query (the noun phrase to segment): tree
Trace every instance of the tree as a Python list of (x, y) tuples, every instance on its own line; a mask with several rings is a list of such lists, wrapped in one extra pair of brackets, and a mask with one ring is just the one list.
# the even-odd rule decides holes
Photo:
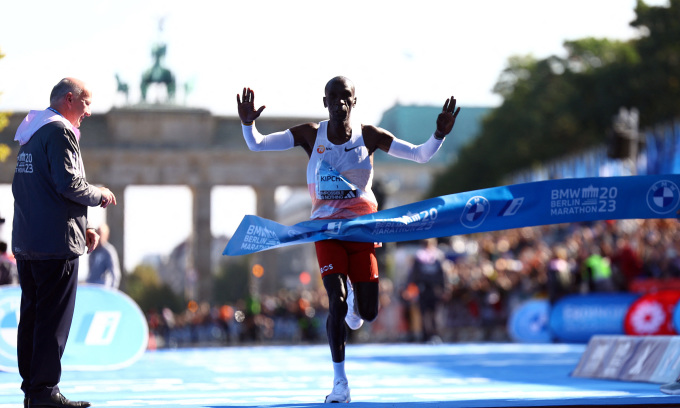
[(636, 108), (641, 112), (640, 126), (649, 126), (676, 118), (680, 111), (680, 0), (670, 0), (670, 7), (651, 7), (639, 0), (636, 9), (637, 18), (630, 24), (642, 34), (640, 38), (624, 42), (605, 39), (587, 38), (563, 43), (568, 55), (564, 59), (554, 55), (540, 61), (530, 56), (514, 56), (509, 59), (507, 67), (500, 75), (493, 91), (503, 96), (503, 103), (491, 112), (484, 121), (479, 136), (459, 152), (459, 159), (435, 178), (429, 197), (500, 185), (508, 174), (536, 166), (569, 154), (574, 154), (606, 141), (606, 130), (621, 107)]
[[(0, 162), (4, 162), (11, 153), (11, 149), (7, 144), (0, 143)], [(9, 124), (9, 120), (8, 122), (9, 113), (5, 112), (0, 112), (0, 131)], [(0, 59), (2, 59), (5, 55), (0, 51)], [(0, 95), (2, 94), (0, 91)]]
[(140, 265), (135, 268), (132, 274), (126, 277), (125, 284), (125, 291), (139, 306), (142, 311), (146, 313), (152, 310), (161, 310), (166, 307), (177, 313), (184, 309), (184, 304), (183, 299), (170, 288), (170, 286), (162, 282), (157, 272), (153, 267), (146, 265)]
[(670, 0), (669, 8), (648, 6), (642, 1), (638, 0), (636, 8), (636, 19), (630, 24), (640, 30), (643, 35), (636, 43), (637, 50), (640, 55), (640, 63), (631, 75), (632, 81), (631, 87), (634, 101), (641, 110), (641, 126), (652, 126), (662, 122), (677, 119), (680, 112), (680, 0)]
[[(582, 43), (574, 42), (567, 58), (551, 57), (540, 61), (529, 56), (511, 58), (493, 90), (505, 98), (503, 104), (492, 111), (482, 124), (480, 136), (460, 151), (458, 161), (454, 163), (441, 175), (435, 179), (431, 195), (440, 195), (495, 186), (509, 173), (538, 165), (544, 161), (586, 148), (599, 140), (599, 135), (604, 133), (607, 121), (598, 118), (612, 116), (618, 109), (617, 103), (604, 103), (602, 96), (608, 92), (598, 92), (594, 94), (587, 88), (592, 86), (595, 69), (591, 68), (600, 55), (622, 46), (617, 43), (609, 44), (588, 39)], [(609, 58), (600, 58), (603, 64)], [(599, 44), (596, 48), (588, 44)]]
[(241, 257), (236, 260), (222, 263), (219, 271), (213, 282), (213, 287), (212, 300), (218, 304), (234, 303), (238, 300), (246, 298), (249, 291), (249, 280), (251, 275), (249, 265), (250, 261), (250, 257)]

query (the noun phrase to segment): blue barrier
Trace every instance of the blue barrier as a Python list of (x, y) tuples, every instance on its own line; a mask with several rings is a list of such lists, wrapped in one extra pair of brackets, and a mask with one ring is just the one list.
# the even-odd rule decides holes
[(549, 343), (553, 340), (549, 328), (550, 305), (546, 299), (532, 299), (524, 303), (514, 311), (511, 315), (507, 325), (508, 333), (513, 341), (524, 343)]
[[(75, 310), (69, 338), (62, 360), (63, 370), (74, 370), (93, 371), (117, 369), (131, 365), (140, 358), (146, 349), (148, 340), (148, 327), (145, 317), (135, 302), (122, 292), (97, 285), (85, 285), (78, 286)], [(17, 286), (0, 287), (0, 370), (17, 372), (16, 348), (17, 344), (17, 328), (20, 310), (21, 289)]]
[(628, 310), (635, 300), (639, 298), (639, 294), (621, 293), (615, 293), (609, 294), (601, 293), (599, 294), (577, 295), (567, 296), (559, 300), (553, 307), (550, 313), (550, 329), (556, 339), (562, 342), (579, 343), (587, 343), (593, 335), (611, 335), (624, 334), (624, 321)]

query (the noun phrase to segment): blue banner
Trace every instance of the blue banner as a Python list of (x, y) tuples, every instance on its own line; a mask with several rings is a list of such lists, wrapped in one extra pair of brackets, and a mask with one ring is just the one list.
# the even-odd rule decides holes
[(513, 341), (523, 343), (548, 343), (552, 342), (552, 335), (549, 328), (550, 324), (549, 318), (550, 314), (550, 305), (547, 299), (532, 299), (523, 303), (512, 312), (507, 324), (508, 334)]
[[(69, 337), (62, 360), (63, 370), (94, 371), (110, 370), (126, 367), (137, 361), (145, 352), (148, 340), (148, 325), (145, 317), (135, 302), (122, 292), (99, 285), (81, 284), (77, 289), (74, 315)], [(14, 372), (18, 371), (17, 362), (17, 328), (20, 315), (21, 290), (19, 286), (1, 286), (0, 291), (0, 370)]]
[(550, 330), (559, 341), (571, 343), (587, 343), (593, 335), (624, 335), (624, 321), (629, 308), (641, 295), (628, 293), (596, 293), (584, 295), (569, 295), (559, 300), (553, 307), (550, 313)]
[(328, 239), (336, 239), (361, 242), (388, 242), (407, 241), (541, 225), (615, 219), (675, 218), (680, 203), (680, 174), (549, 180), (484, 189), (438, 197), (350, 219), (305, 221), (289, 227), (251, 214), (245, 216), (223, 252), (224, 255), (242, 255), (291, 245)]

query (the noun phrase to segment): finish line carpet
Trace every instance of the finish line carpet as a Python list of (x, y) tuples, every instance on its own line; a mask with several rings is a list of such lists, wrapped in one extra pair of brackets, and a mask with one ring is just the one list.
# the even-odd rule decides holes
[[(483, 343), (428, 345), (406, 344), (348, 345), (346, 367), (351, 389), (352, 407), (378, 408), (527, 407), (623, 406), (632, 407), (680, 407), (680, 396), (669, 396), (659, 392), (659, 384), (576, 378), (570, 376), (585, 350), (586, 345), (546, 344), (536, 345)], [(97, 372), (63, 372), (61, 390), (68, 398), (89, 400), (96, 407), (204, 407), (208, 408), (255, 407), (302, 408), (321, 406), (325, 396), (330, 392), (332, 381), (330, 353), (326, 345), (234, 347), (151, 351), (129, 367), (117, 370)], [(19, 374), (0, 372), (0, 408), (22, 407)]]

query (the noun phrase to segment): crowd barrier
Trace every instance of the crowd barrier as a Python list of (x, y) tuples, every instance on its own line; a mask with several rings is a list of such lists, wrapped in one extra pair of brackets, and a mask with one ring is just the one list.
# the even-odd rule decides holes
[[(122, 292), (102, 286), (82, 284), (78, 286), (74, 315), (69, 337), (62, 360), (63, 370), (97, 371), (116, 369), (128, 366), (138, 360), (147, 348), (148, 338), (148, 325), (144, 315), (135, 302)], [(18, 286), (1, 286), (0, 291), (0, 371), (17, 372), (17, 333), (20, 314), (21, 290)]]
[(515, 342), (536, 343), (558, 342), (573, 343), (587, 343), (594, 335), (677, 335), (680, 331), (680, 312), (679, 308), (680, 290), (669, 289), (645, 294), (633, 293), (598, 293), (583, 295), (569, 295), (551, 305), (547, 299), (531, 299), (513, 311), (508, 322), (508, 333)]
[(627, 381), (646, 382), (663, 384), (675, 381), (680, 373), (680, 336), (605, 336), (596, 335), (591, 338), (576, 368), (570, 375), (574, 377), (592, 378)]

